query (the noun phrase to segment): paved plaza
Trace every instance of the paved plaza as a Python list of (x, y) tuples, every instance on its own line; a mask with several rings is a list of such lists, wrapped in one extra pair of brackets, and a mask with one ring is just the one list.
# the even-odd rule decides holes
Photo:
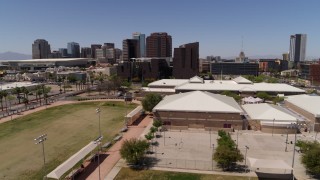
[[(172, 131), (161, 132), (161, 136), (157, 138), (158, 146), (154, 146), (153, 149), (156, 153), (148, 156), (154, 157), (158, 160), (155, 166), (158, 167), (163, 167), (181, 169), (213, 171), (221, 171), (212, 160), (212, 155), (217, 145), (217, 141), (218, 135), (215, 131), (210, 133), (209, 131), (199, 130), (176, 131), (172, 130)], [(245, 155), (246, 146), (250, 147), (247, 151), (247, 157), (262, 159), (283, 160), (290, 166), (292, 165), (293, 153), (294, 135), (288, 135), (287, 151), (285, 151), (286, 147), (286, 134), (271, 134), (249, 131), (238, 131), (231, 133), (232, 139), (234, 139), (243, 155)], [(295, 156), (294, 173), (297, 179), (312, 179), (305, 174), (305, 169), (300, 162), (300, 158), (301, 154), (296, 151)], [(291, 170), (266, 169), (251, 169), (252, 173), (240, 173), (243, 174), (252, 175), (254, 172), (259, 173), (291, 174)], [(299, 134), (296, 139), (307, 139), (308, 135)], [(244, 165), (245, 161), (238, 163)], [(249, 163), (247, 159), (247, 165)]]

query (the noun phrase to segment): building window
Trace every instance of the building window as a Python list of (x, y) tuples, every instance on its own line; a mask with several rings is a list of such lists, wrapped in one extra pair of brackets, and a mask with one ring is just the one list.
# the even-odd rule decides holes
[(224, 124), (223, 127), (226, 128), (231, 128), (231, 124)]

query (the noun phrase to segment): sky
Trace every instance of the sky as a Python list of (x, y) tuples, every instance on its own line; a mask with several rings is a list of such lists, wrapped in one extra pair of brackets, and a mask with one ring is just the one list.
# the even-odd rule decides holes
[(256, 56), (275, 55), (281, 57), (282, 53), (289, 51), (290, 35), (302, 33), (307, 35), (307, 57), (320, 57), (320, 0), (314, 0), (160, 0), (49, 0), (0, 0), (0, 52), (12, 51), (27, 54), (32, 54), (32, 42), (37, 39), (46, 39), (51, 46), (51, 51), (60, 48), (66, 48), (68, 42), (78, 42), (81, 47), (87, 47), (91, 44), (98, 43), (114, 42), (117, 48), (122, 48), (122, 39), (132, 38), (132, 32), (140, 32), (149, 35), (153, 32), (166, 32), (172, 36), (173, 47), (196, 41), (200, 43), (200, 58), (210, 55), (226, 57), (238, 56), (242, 48), (242, 38), (243, 40), (243, 49), (247, 57)]

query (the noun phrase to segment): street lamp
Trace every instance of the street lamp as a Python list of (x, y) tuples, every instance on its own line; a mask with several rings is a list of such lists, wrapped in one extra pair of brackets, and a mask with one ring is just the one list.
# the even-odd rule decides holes
[(272, 137), (274, 133), (274, 123), (275, 119), (274, 117), (273, 122), (272, 133)]
[(236, 146), (238, 150), (238, 139), (239, 129), (237, 125), (236, 124), (237, 130), (237, 143)]
[(288, 132), (289, 126), (287, 126), (287, 130), (286, 139), (286, 143), (285, 152), (287, 152), (287, 148), (288, 140)]
[(100, 170), (100, 153), (101, 145), (101, 141), (103, 137), (104, 136), (99, 136), (95, 141), (97, 144), (98, 142), (98, 168), (99, 176), (99, 180), (101, 179)]
[(101, 133), (100, 120), (100, 112), (101, 112), (100, 108), (97, 108), (96, 111), (97, 115), (98, 113), (99, 121), (99, 135), (101, 138)]
[(44, 145), (44, 141), (48, 140), (47, 139), (47, 134), (43, 134), (33, 140), (38, 141), (34, 144), (42, 144), (43, 157), (44, 165), (44, 179), (47, 179), (45, 165), (46, 164), (45, 161), (45, 156)]
[(293, 180), (295, 179), (294, 176), (293, 172), (294, 166), (295, 155), (296, 147), (297, 136), (297, 132), (301, 124), (298, 123), (298, 119), (297, 118), (296, 123), (291, 123), (291, 128), (293, 128), (295, 132), (295, 138), (293, 152), (292, 167), (291, 173), (293, 178)]
[(211, 147), (211, 143), (212, 145), (211, 140), (211, 128), (209, 129), (210, 139), (210, 143), (209, 147)]
[(247, 151), (249, 148), (248, 146), (245, 146), (246, 149), (245, 154), (245, 165), (246, 167), (246, 163)]

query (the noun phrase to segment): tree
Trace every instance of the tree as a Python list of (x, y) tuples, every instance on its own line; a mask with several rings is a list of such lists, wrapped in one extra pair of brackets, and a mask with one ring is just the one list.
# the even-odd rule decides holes
[(162, 126), (162, 121), (158, 120), (154, 120), (153, 125), (154, 127), (158, 128)]
[(0, 91), (0, 96), (1, 108), (3, 112), (3, 99), (4, 95), (3, 97), (3, 91)]
[(243, 156), (237, 148), (235, 144), (230, 135), (225, 132), (221, 130), (219, 130), (218, 134), (220, 138), (218, 140), (218, 146), (214, 155), (213, 159), (217, 162), (219, 166), (223, 168), (223, 170), (229, 169), (231, 165), (237, 162), (238, 161), (243, 161), (244, 157)]
[(162, 96), (158, 94), (150, 93), (149, 95), (148, 93), (142, 101), (142, 105), (144, 109), (145, 110), (151, 112), (154, 107), (162, 100)]
[(256, 96), (264, 100), (265, 101), (266, 100), (270, 100), (271, 98), (271, 97), (268, 93), (264, 92), (258, 92)]
[(302, 156), (301, 161), (304, 165), (307, 170), (307, 171), (316, 176), (320, 177), (320, 144), (316, 141), (312, 142), (310, 141), (306, 141), (298, 140), (297, 142), (297, 146), (300, 147), (301, 152), (303, 153)]
[(22, 91), (20, 87), (15, 87), (12, 92), (12, 94), (16, 94), (17, 95), (17, 99), (18, 99), (20, 105), (20, 93), (22, 93)]
[(3, 92), (2, 90), (2, 94), (5, 99), (5, 101), (6, 111), (8, 109), (7, 102), (7, 100), (8, 92), (4, 90)]
[(235, 101), (240, 101), (241, 99), (241, 97), (237, 94), (233, 92), (228, 91), (224, 91), (223, 90), (222, 95), (224, 95), (234, 98)]
[(27, 98), (23, 97), (23, 102), (25, 105), (26, 110), (27, 108), (27, 104), (28, 106), (29, 100)]
[(136, 165), (142, 162), (144, 156), (150, 145), (149, 144), (146, 140), (139, 140), (135, 138), (133, 138), (129, 140), (125, 140), (121, 147), (120, 152), (121, 157), (127, 161), (127, 163)]

